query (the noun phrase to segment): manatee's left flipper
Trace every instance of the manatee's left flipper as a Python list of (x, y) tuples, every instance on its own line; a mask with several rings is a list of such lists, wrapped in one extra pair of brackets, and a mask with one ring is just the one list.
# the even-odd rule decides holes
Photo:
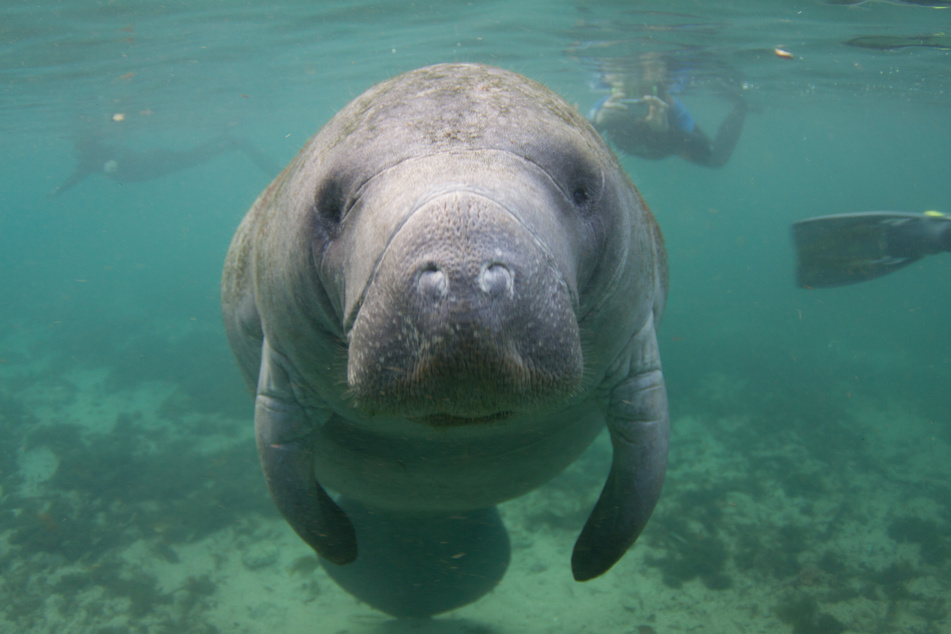
[(657, 353), (656, 338), (651, 327), (643, 350), (639, 351), (641, 360), (648, 362), (613, 390), (608, 415), (608, 425), (613, 448), (613, 460), (610, 473), (599, 499), (575, 545), (572, 557), (572, 572), (576, 580), (585, 581), (603, 574), (619, 560), (642, 532), (652, 513), (659, 498), (665, 477), (669, 442), (669, 415), (666, 391)]
[(354, 529), (346, 514), (328, 495), (314, 478), (313, 425), (296, 399), (287, 373), (283, 366), (281, 357), (272, 350), (265, 339), (255, 407), (255, 428), (259, 456), (271, 495), (281, 513), (297, 534), (321, 556), (340, 566), (356, 560), (357, 547)]

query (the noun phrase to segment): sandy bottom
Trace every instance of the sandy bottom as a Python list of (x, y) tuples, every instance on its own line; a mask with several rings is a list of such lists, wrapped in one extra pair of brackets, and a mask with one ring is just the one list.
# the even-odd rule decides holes
[[(84, 366), (41, 354), (42, 336), (26, 345), (22, 333), (0, 350), (0, 632), (407, 632), (520, 633), (537, 632), (922, 633), (951, 631), (947, 600), (951, 595), (951, 504), (948, 430), (909, 415), (901, 403), (849, 401), (824, 420), (773, 419), (755, 414), (675, 414), (668, 481), (661, 503), (644, 535), (619, 564), (601, 578), (581, 585), (571, 579), (569, 560), (572, 545), (600, 489), (611, 453), (604, 435), (569, 471), (538, 491), (500, 507), (512, 541), (512, 561), (503, 582), (478, 602), (427, 621), (397, 621), (362, 604), (339, 588), (271, 507), (257, 464), (251, 432), (250, 399), (223, 412), (200, 407), (203, 397), (170, 380), (134, 380), (113, 368)], [(692, 400), (722, 413), (744, 385), (740, 378), (711, 374)]]

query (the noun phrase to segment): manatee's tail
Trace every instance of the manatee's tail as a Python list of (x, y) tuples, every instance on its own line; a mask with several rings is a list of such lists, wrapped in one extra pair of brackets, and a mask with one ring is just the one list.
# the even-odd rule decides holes
[(323, 566), (330, 576), (352, 595), (375, 608), (396, 617), (426, 617), (460, 607), (476, 600), (492, 590), (505, 573), (510, 557), (509, 539), (497, 510), (493, 508), (447, 514), (414, 514), (367, 508), (352, 500), (337, 500), (355, 527), (359, 549), (357, 560), (350, 564), (338, 566), (321, 559)]

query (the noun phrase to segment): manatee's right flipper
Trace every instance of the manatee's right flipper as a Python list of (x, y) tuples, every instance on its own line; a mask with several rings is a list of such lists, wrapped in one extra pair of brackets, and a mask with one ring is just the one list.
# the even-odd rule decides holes
[(321, 559), (324, 569), (340, 585), (355, 597), (379, 610), (396, 617), (424, 618), (474, 602), (493, 589), (505, 573), (510, 557), (509, 538), (496, 508), (446, 513), (411, 513), (366, 507), (351, 499), (341, 497), (340, 502), (356, 528), (360, 545), (360, 558), (348, 566), (339, 566)]
[(337, 564), (345, 564), (355, 561), (357, 554), (357, 544), (353, 526), (342, 509), (331, 499), (314, 477), (314, 456), (311, 444), (314, 432), (313, 425), (294, 396), (287, 373), (281, 365), (282, 360), (269, 346), (265, 339), (256, 400), (255, 427), (259, 456), (271, 495), (281, 513), (297, 534), (321, 556)]
[(571, 560), (574, 579), (585, 582), (606, 572), (622, 557), (644, 529), (659, 499), (665, 477), (669, 442), (669, 413), (665, 386), (660, 364), (653, 324), (649, 324), (638, 336), (642, 346), (635, 352), (634, 373), (613, 390), (608, 415), (608, 424), (613, 450), (612, 466), (604, 488), (575, 545)]

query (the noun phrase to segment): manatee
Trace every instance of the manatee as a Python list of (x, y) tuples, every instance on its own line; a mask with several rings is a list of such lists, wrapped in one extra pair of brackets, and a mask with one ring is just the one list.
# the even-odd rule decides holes
[(76, 138), (74, 142), (77, 160), (77, 165), (70, 177), (52, 193), (57, 196), (77, 185), (91, 175), (98, 173), (111, 180), (121, 183), (143, 182), (195, 167), (212, 160), (218, 156), (232, 152), (240, 152), (246, 155), (256, 167), (269, 176), (278, 172), (266, 155), (246, 139), (225, 134), (187, 149), (154, 148), (146, 150), (138, 150), (125, 146), (107, 143), (91, 135)]
[(655, 330), (668, 293), (666, 257), (660, 230), (648, 207), (600, 136), (574, 108), (544, 86), (512, 72), (476, 64), (441, 64), (412, 71), (372, 87), (333, 117), (259, 197), (238, 227), (225, 260), (221, 304), (227, 335), (248, 386), (255, 394), (255, 429), (259, 456), (272, 499), (291, 527), (317, 553), (329, 574), (355, 596), (394, 616), (429, 616), (478, 599), (501, 579), (509, 560), (508, 539), (494, 505), (534, 490), (570, 465), (607, 425), (614, 453), (608, 479), (574, 547), (570, 564), (575, 580), (589, 580), (610, 570), (643, 531), (662, 491), (668, 453), (669, 413)]

